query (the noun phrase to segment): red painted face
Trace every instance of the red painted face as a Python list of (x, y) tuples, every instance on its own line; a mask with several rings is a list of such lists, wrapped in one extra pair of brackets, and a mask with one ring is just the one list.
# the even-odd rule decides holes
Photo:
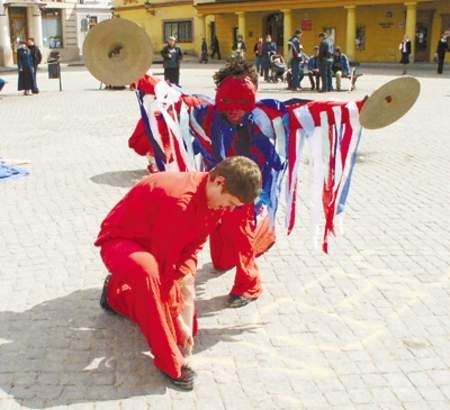
[(230, 122), (239, 122), (245, 113), (250, 112), (255, 108), (256, 102), (256, 88), (249, 78), (240, 78), (231, 76), (224, 79), (220, 84), (217, 90), (216, 97), (216, 106), (218, 111), (225, 113)]
[(233, 108), (225, 112), (225, 115), (228, 121), (233, 124), (239, 124), (246, 113), (247, 112), (242, 109), (235, 109)]

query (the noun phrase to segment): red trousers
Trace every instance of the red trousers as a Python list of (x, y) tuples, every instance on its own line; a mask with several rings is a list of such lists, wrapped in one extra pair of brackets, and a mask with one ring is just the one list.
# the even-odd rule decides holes
[(174, 378), (180, 377), (184, 358), (178, 346), (184, 342), (184, 336), (177, 325), (176, 316), (177, 305), (180, 301), (173, 291), (169, 292), (162, 290), (158, 262), (152, 254), (146, 251), (135, 242), (127, 240), (115, 240), (102, 244), (101, 255), (104, 262), (111, 275), (109, 283), (107, 299), (110, 306), (117, 312), (125, 316), (136, 323), (147, 340), (154, 357), (154, 365), (165, 373)]
[(252, 218), (253, 212), (253, 206), (245, 206), (237, 208), (232, 212), (227, 213), (223, 216), (222, 221), (210, 236), (210, 252), (213, 265), (216, 269), (223, 270), (227, 270), (236, 267), (236, 271), (234, 284), (230, 294), (244, 296), (250, 298), (256, 298), (261, 294), (262, 290), (260, 275), (255, 258), (268, 250), (275, 243), (275, 232), (267, 217), (258, 222), (256, 228)]

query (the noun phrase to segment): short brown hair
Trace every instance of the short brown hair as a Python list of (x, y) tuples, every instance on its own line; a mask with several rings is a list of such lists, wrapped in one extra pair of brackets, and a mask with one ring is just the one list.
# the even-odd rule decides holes
[(224, 187), (225, 191), (236, 197), (243, 203), (251, 203), (256, 199), (260, 192), (262, 184), (262, 175), (259, 167), (255, 162), (248, 158), (243, 156), (234, 156), (225, 159), (218, 163), (215, 168), (210, 171), (210, 178), (214, 181), (217, 176), (222, 176), (225, 180)]

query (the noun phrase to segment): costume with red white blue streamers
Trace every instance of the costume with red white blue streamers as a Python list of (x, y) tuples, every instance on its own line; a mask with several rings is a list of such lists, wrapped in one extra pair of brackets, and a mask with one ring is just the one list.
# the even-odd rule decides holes
[(281, 186), (284, 181), (286, 194), (286, 223), (288, 234), (294, 229), (298, 178), (305, 141), (311, 149), (313, 172), (313, 189), (312, 193), (313, 207), (312, 217), (314, 226), (319, 227), (324, 220), (322, 248), (328, 253), (328, 237), (330, 233), (334, 234), (334, 217), (344, 209), (349, 189), (361, 132), (359, 114), (364, 101), (351, 102), (292, 100), (283, 102), (269, 99), (257, 101), (255, 107), (243, 117), (238, 125), (231, 124), (219, 109), (217, 96), (215, 105), (209, 97), (189, 94), (175, 86), (147, 77), (138, 86), (137, 96), (141, 109), (143, 127), (134, 133), (129, 146), (134, 147), (137, 140), (147, 139), (149, 152), (154, 157), (159, 170), (174, 169), (180, 170), (209, 169), (225, 157), (235, 155), (246, 155), (259, 164), (263, 175), (263, 189), (257, 203), (257, 209), (266, 208), (270, 219), (274, 220), (279, 203)]

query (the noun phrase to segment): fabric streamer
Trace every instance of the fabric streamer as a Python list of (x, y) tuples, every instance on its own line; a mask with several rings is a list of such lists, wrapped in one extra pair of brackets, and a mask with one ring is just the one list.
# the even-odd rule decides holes
[[(146, 135), (154, 154), (158, 170), (208, 170), (229, 155), (246, 155), (259, 164), (263, 178), (262, 191), (255, 204), (255, 215), (269, 215), (272, 225), (275, 221), (282, 190), (285, 193), (287, 234), (291, 233), (295, 225), (297, 191), (301, 160), (307, 147), (311, 150), (312, 166), (311, 216), (316, 238), (322, 237), (322, 250), (328, 253), (328, 239), (330, 234), (334, 234), (334, 217), (343, 212), (348, 197), (361, 131), (359, 116), (364, 100), (354, 103), (316, 101), (293, 99), (284, 102), (272, 99), (255, 101), (255, 87), (248, 78), (230, 77), (222, 81), (216, 93), (215, 103), (208, 97), (187, 93), (182, 89), (154, 79), (149, 80), (151, 87), (142, 84), (147, 93), (137, 93)], [(225, 113), (234, 109), (243, 110), (245, 114), (238, 125), (230, 126)]]

